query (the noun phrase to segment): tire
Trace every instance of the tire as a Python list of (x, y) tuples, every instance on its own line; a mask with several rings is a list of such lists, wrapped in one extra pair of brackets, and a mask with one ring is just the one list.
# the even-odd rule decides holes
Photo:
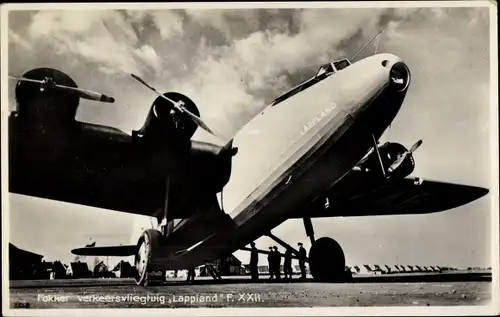
[(345, 266), (345, 257), (342, 249), (338, 242), (331, 238), (327, 237), (322, 237), (314, 242), (309, 253), (309, 265), (310, 271), (315, 281), (320, 282), (338, 282), (345, 281), (347, 277)]
[(137, 246), (134, 262), (136, 270), (135, 275), (135, 281), (138, 286), (148, 286), (148, 272), (153, 269), (152, 264), (154, 257), (155, 251), (157, 250), (161, 240), (161, 233), (157, 230), (153, 229), (149, 229), (144, 231), (138, 241)]

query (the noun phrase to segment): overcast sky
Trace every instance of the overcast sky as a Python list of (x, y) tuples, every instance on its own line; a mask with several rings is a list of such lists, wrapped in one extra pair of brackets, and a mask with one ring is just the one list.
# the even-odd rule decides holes
[[(82, 100), (77, 116), (78, 120), (114, 126), (127, 131), (140, 128), (155, 96), (128, 76), (127, 72), (137, 73), (161, 91), (178, 91), (187, 95), (197, 103), (203, 118), (218, 130), (231, 135), (275, 97), (315, 73), (321, 64), (342, 57), (350, 57), (385, 24), (390, 23), (378, 42), (378, 52), (390, 52), (403, 58), (411, 69), (412, 83), (402, 109), (383, 139), (399, 142), (409, 147), (420, 138), (425, 142), (417, 152), (415, 175), (445, 181), (462, 183), (490, 188), (489, 131), (489, 14), (486, 8), (371, 9), (250, 10), (62, 11), (11, 12), (9, 16), (9, 73), (19, 75), (35, 67), (54, 67), (67, 73), (83, 88), (99, 91), (116, 98), (116, 104), (103, 104)], [(466, 206), (433, 215), (322, 219), (313, 220), (317, 236), (332, 236), (343, 246), (349, 264), (409, 264), (466, 266), (473, 265), (489, 266), (490, 199), (489, 195)], [(85, 245), (92, 237), (101, 245), (128, 243), (135, 216), (80, 206), (10, 194), (10, 240), (19, 247), (45, 255), (48, 260), (60, 259), (66, 261), (73, 259), (70, 249)], [(273, 232), (293, 245), (300, 239), (309, 247), (301, 221), (287, 221)], [(15, 106), (13, 87), (9, 87), (9, 107)], [(375, 52), (375, 44), (367, 47), (360, 59)], [(257, 242), (259, 247), (267, 249), (271, 241), (263, 238)], [(239, 251), (237, 256), (246, 263), (248, 255)], [(200, 130), (194, 138), (209, 140)]]

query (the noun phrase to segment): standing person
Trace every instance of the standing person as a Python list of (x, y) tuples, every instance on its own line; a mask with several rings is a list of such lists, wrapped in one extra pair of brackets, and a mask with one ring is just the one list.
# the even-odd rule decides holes
[(284, 278), (290, 280), (291, 282), (292, 278), (292, 253), (291, 248), (287, 248), (285, 253), (284, 266)]
[(269, 269), (270, 278), (268, 279), (272, 279), (274, 274), (274, 259), (273, 248), (271, 247), (269, 247), (269, 251), (267, 259), (268, 259), (268, 263)]
[(195, 277), (195, 268), (190, 268), (188, 271), (187, 278), (187, 282), (193, 282)]
[(276, 246), (274, 246), (274, 262), (275, 267), (274, 272), (275, 272), (275, 276), (278, 281), (281, 280), (281, 254)]
[(258, 272), (258, 251), (256, 247), (254, 242), (251, 242), (251, 248), (250, 267), (251, 277), (253, 281), (257, 281), (259, 279)]
[(305, 259), (306, 261), (306, 251), (301, 242), (298, 243), (299, 249), (299, 264), (301, 272), (301, 280), (305, 280), (306, 278)]

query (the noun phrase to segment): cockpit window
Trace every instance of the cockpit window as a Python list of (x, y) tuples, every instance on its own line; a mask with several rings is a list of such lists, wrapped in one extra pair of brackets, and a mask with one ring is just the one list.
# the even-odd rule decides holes
[(332, 63), (328, 63), (321, 66), (318, 71), (316, 75), (316, 77), (320, 77), (324, 74), (329, 75), (336, 72), (341, 70), (351, 65), (348, 59), (342, 59)]
[(342, 59), (331, 63), (327, 63), (321, 66), (315, 76), (290, 90), (284, 94), (274, 100), (271, 104), (271, 106), (274, 106), (289, 98), (297, 93), (306, 89), (319, 82), (338, 71), (339, 71), (351, 65), (348, 59)]
[(334, 65), (337, 71), (341, 70), (349, 66), (350, 66), (350, 62), (346, 59), (344, 59), (334, 62)]
[(328, 75), (334, 72), (334, 68), (331, 62), (326, 64), (322, 65), (319, 69), (316, 75), (316, 77), (319, 77), (325, 74)]

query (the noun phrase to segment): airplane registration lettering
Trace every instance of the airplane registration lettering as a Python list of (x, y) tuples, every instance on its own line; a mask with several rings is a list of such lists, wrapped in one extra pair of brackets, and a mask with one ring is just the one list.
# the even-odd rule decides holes
[(318, 115), (312, 119), (304, 125), (302, 131), (302, 135), (306, 134), (309, 131), (322, 120), (336, 108), (336, 104), (332, 104), (322, 110), (321, 114)]

